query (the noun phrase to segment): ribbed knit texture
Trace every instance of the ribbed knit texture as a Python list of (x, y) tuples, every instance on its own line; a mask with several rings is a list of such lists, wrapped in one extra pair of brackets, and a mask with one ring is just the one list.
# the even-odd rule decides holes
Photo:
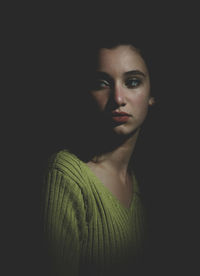
[(124, 207), (121, 203), (111, 192), (98, 178), (87, 165), (73, 154), (66, 150), (63, 150), (51, 157), (45, 179), (44, 192), (44, 230), (50, 253), (56, 271), (54, 275), (126, 275), (131, 267), (134, 272), (134, 265), (141, 254), (144, 236), (144, 215), (137, 183), (133, 174), (133, 196), (131, 204), (129, 208)]

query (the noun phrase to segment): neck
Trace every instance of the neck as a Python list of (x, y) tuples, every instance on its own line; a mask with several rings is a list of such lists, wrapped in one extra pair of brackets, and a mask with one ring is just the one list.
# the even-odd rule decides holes
[(125, 139), (125, 138), (116, 139), (116, 143), (112, 143), (116, 146), (109, 151), (98, 156), (98, 157), (94, 158), (94, 162), (99, 165), (99, 166), (104, 167), (117, 173), (118, 174), (125, 175), (128, 173), (129, 167), (129, 163), (135, 147), (139, 132), (139, 130), (137, 130), (133, 135)]

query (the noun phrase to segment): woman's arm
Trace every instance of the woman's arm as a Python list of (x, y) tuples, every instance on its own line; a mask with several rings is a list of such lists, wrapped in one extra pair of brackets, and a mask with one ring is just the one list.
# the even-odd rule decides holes
[(75, 177), (67, 173), (67, 171), (63, 171), (58, 168), (50, 167), (46, 175), (43, 196), (44, 201), (43, 210), (44, 232), (51, 261), (55, 270), (55, 275), (78, 275), (81, 245), (84, 237), (84, 233), (86, 218), (85, 206), (82, 193)]

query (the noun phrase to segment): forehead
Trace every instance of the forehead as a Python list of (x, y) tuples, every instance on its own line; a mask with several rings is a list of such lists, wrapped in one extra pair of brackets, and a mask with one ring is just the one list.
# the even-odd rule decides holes
[(144, 73), (148, 73), (146, 63), (138, 52), (139, 51), (135, 49), (131, 46), (127, 45), (121, 45), (114, 48), (110, 49), (103, 48), (99, 50), (98, 61), (97, 69), (104, 72), (111, 73), (121, 73), (133, 70), (140, 70), (144, 72)]

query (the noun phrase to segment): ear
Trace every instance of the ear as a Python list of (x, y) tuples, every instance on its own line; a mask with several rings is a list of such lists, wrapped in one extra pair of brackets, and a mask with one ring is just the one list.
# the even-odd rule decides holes
[(154, 97), (150, 97), (149, 100), (149, 105), (152, 106), (155, 104), (155, 98)]

